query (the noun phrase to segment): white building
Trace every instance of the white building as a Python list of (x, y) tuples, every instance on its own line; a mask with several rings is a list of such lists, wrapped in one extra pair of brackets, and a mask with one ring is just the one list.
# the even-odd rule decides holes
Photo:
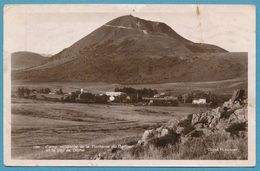
[(106, 92), (105, 94), (108, 96), (113, 96), (114, 97), (119, 96), (125, 93), (121, 92)]
[(192, 104), (197, 104), (201, 105), (202, 104), (207, 104), (206, 99), (193, 99)]
[(116, 98), (114, 97), (117, 97), (123, 94), (126, 94), (122, 92), (107, 92), (105, 93), (108, 97), (109, 95), (109, 101), (113, 102), (113, 100), (114, 102)]

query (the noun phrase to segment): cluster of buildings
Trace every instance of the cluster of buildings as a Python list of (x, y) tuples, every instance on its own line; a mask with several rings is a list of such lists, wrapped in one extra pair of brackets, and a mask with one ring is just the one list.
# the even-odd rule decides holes
[(175, 96), (167, 95), (166, 93), (162, 93), (156, 94), (152, 97), (147, 97), (136, 94), (134, 95), (129, 95), (123, 92), (108, 92), (104, 93), (109, 97), (109, 102), (113, 102), (132, 103), (138, 103), (140, 102), (146, 105), (165, 106), (178, 106), (179, 102), (186, 103), (190, 103), (194, 105), (206, 105), (207, 103), (207, 99), (203, 97), (199, 98), (192, 98), (192, 99), (188, 101), (184, 99), (185, 100), (181, 101)]
[[(193, 92), (190, 94), (184, 94), (178, 97), (172, 96), (163, 92), (158, 94), (157, 90), (154, 90), (155, 93), (150, 94), (142, 93), (149, 89), (139, 89), (127, 88), (125, 89), (135, 90), (130, 92), (113, 91), (109, 91), (102, 93), (98, 94), (90, 93), (92, 92), (87, 92), (82, 89), (79, 91), (64, 93), (60, 87), (60, 89), (56, 89), (51, 92), (49, 88), (47, 92), (45, 89), (40, 89), (39, 94), (49, 94), (49, 96), (44, 95), (46, 100), (47, 99), (55, 98), (55, 100), (66, 102), (92, 103), (138, 103), (143, 105), (160, 106), (178, 106), (180, 102), (185, 104), (187, 103), (195, 105), (207, 105), (207, 100), (204, 96), (200, 96), (201, 92)], [(54, 94), (59, 96), (58, 98), (53, 96)], [(29, 92), (33, 92), (37, 90), (33, 90)], [(18, 94), (21, 90), (19, 88)]]

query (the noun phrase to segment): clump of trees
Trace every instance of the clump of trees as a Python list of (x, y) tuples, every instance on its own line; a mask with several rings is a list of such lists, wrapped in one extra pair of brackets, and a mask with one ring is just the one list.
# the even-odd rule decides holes
[(31, 90), (27, 88), (23, 87), (19, 87), (17, 90), (17, 96), (20, 97), (29, 97), (31, 93)]
[(74, 92), (69, 93), (71, 94), (67, 94), (63, 96), (62, 101), (67, 102), (71, 102), (88, 103), (107, 103), (109, 97), (106, 95), (102, 94), (102, 95), (90, 93), (91, 92), (87, 92), (81, 93), (80, 91), (76, 91)]
[(77, 92), (72, 92), (69, 94), (65, 94), (62, 99), (62, 101), (69, 102), (75, 102), (77, 97), (79, 96), (80, 92), (81, 91), (75, 91)]
[(59, 95), (63, 95), (64, 94), (62, 88), (60, 88), (54, 92)]
[(218, 95), (211, 92), (205, 92), (200, 90), (196, 90), (189, 93), (186, 93), (178, 96), (178, 100), (183, 103), (192, 103), (193, 99), (198, 99), (202, 98), (206, 99), (206, 102), (212, 106), (216, 106), (226, 101), (230, 98), (230, 95)]
[(158, 91), (156, 89), (146, 88), (141, 89), (137, 89), (130, 87), (124, 87), (122, 88), (115, 88), (115, 92), (123, 92), (127, 94), (128, 95), (135, 94), (139, 94), (140, 96), (147, 97), (152, 97), (156, 94), (158, 94)]
[(141, 89), (137, 89), (130, 87), (125, 87), (121, 88), (115, 88), (115, 92), (122, 92), (126, 94), (128, 96), (127, 101), (127, 102), (132, 103), (137, 103), (141, 101), (142, 101), (143, 96), (144, 97), (152, 97), (157, 94), (158, 94), (158, 91), (156, 89), (146, 88)]
[(48, 94), (52, 91), (48, 88), (40, 88), (42, 89), (37, 89), (36, 92), (39, 93), (44, 94)]
[[(28, 97), (32, 96), (33, 93), (34, 97), (36, 93), (43, 94), (48, 94), (52, 91), (48, 88), (32, 89), (30, 89), (26, 87), (18, 87), (16, 93), (17, 91), (17, 97), (23, 98), (24, 97)], [(59, 91), (59, 92), (63, 93), (61, 88)]]

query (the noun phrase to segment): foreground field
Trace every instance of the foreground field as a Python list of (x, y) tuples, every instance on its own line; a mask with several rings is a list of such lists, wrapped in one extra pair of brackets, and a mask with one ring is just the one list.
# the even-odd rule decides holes
[(46, 151), (46, 148), (52, 146), (54, 147), (64, 145), (86, 145), (84, 146), (99, 145), (129, 144), (139, 139), (140, 139), (144, 130), (166, 122), (174, 117), (179, 118), (186, 115), (206, 110), (206, 108), (188, 107), (165, 107), (145, 106), (123, 105), (107, 105), (87, 104), (65, 103), (58, 103), (41, 101), (26, 99), (22, 99), (12, 98), (12, 125), (12, 158), (17, 159), (91, 159), (97, 151), (102, 151), (102, 148), (93, 148), (83, 149), (86, 151), (68, 152), (52, 152)]

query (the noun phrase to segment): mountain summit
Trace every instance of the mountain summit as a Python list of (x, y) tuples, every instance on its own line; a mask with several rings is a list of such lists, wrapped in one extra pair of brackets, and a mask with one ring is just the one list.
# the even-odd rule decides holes
[(155, 83), (185, 81), (198, 81), (221, 80), (245, 76), (247, 71), (247, 53), (231, 53), (217, 46), (213, 45), (199, 43), (195, 43), (184, 38), (178, 34), (170, 27), (165, 23), (150, 21), (138, 18), (131, 15), (122, 16), (110, 21), (64, 50), (49, 58), (45, 64), (28, 69), (13, 72), (13, 79), (36, 81), (78, 81), (122, 83)]

